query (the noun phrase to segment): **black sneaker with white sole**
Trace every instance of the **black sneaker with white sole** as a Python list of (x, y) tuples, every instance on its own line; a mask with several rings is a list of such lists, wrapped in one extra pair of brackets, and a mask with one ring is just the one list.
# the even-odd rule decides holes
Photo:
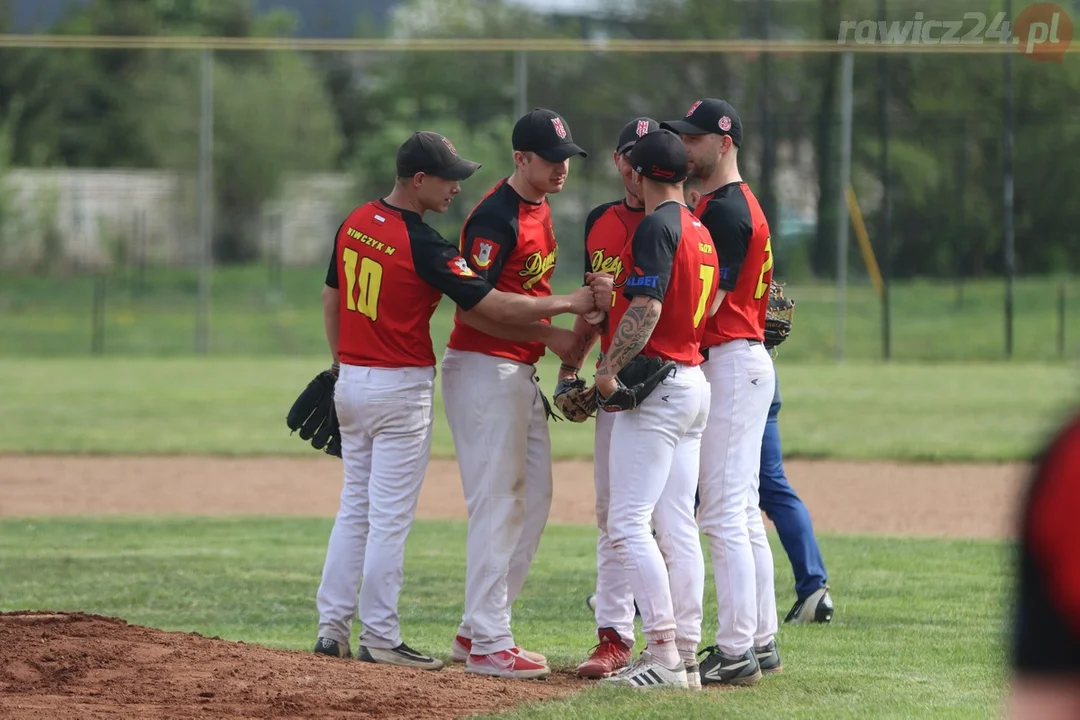
[(743, 655), (736, 657), (729, 656), (721, 652), (717, 646), (711, 646), (704, 649), (700, 654), (708, 654), (700, 663), (700, 673), (702, 686), (706, 686), (714, 684), (737, 685), (751, 685), (757, 683), (763, 676), (754, 649), (747, 650)]
[(327, 637), (319, 637), (314, 649), (314, 654), (321, 654), (341, 658), (352, 658), (349, 643), (342, 643)]
[(429, 670), (440, 670), (444, 665), (442, 661), (422, 654), (410, 648), (403, 643), (393, 649), (386, 649), (362, 646), (358, 650), (357, 659), (363, 662), (401, 666)]
[(829, 587), (825, 586), (815, 591), (805, 598), (798, 600), (793, 606), (785, 618), (784, 622), (793, 624), (830, 623), (833, 616), (834, 606), (829, 593)]
[(775, 638), (766, 645), (752, 649), (757, 659), (760, 669), (763, 674), (779, 673), (782, 669), (781, 659)]

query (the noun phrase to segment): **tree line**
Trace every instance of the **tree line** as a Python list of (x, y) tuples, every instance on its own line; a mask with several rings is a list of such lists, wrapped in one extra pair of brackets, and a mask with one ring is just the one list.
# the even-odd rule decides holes
[[(277, 195), (285, 172), (348, 171), (355, 177), (358, 202), (386, 191), (397, 145), (415, 128), (438, 129), (485, 166), (451, 214), (434, 220), (451, 238), (470, 202), (508, 170), (509, 139), (519, 92), (514, 53), (459, 52), (373, 53), (218, 52), (214, 61), (215, 254), (224, 262), (252, 260), (257, 254), (258, 215), (263, 202)], [(723, 96), (739, 108), (746, 130), (743, 171), (766, 207), (779, 246), (789, 248), (786, 259), (823, 278), (834, 273), (838, 201), (840, 55), (597, 53), (528, 53), (527, 105), (553, 107), (568, 118), (575, 139), (593, 153), (572, 170), (571, 189), (584, 206), (605, 201), (619, 193), (609, 165), (612, 139), (626, 120), (641, 114), (673, 118), (700, 96)], [(880, 262), (887, 256), (894, 276), (984, 276), (1003, 271), (1003, 61), (1000, 55), (904, 54), (855, 56), (852, 178)], [(199, 54), (176, 51), (1, 49), (0, 54), (0, 166), (194, 169), (198, 144)], [(841, 22), (878, 17), (878, 0), (807, 0), (796, 2), (721, 0), (639, 0), (614, 4), (621, 11), (606, 17), (547, 16), (501, 0), (404, 0), (392, 29), (359, 24), (357, 35), (397, 34), (432, 37), (801, 38), (836, 40)], [(1016, 256), (1018, 271), (1029, 275), (1080, 270), (1080, 220), (1073, 190), (1080, 182), (1080, 120), (1074, 100), (1080, 87), (1080, 61), (1036, 62), (1017, 54), (1013, 62), (1015, 104)], [(51, 32), (62, 34), (133, 35), (288, 36), (296, 21), (284, 11), (257, 15), (250, 0), (94, 0), (72, 8)], [(911, 3), (887, 3), (889, 17), (962, 18), (971, 2), (928, 0), (923, 8)], [(883, 98), (888, 117), (891, 232), (881, 236), (880, 109)], [(802, 230), (784, 205), (784, 184), (815, 197), (817, 222)], [(784, 169), (808, 153), (810, 171), (792, 179)], [(581, 241), (575, 226), (559, 233), (570, 254)], [(995, 0), (978, 9), (992, 17), (1003, 5)], [(0, 33), (9, 16), (0, 1)]]

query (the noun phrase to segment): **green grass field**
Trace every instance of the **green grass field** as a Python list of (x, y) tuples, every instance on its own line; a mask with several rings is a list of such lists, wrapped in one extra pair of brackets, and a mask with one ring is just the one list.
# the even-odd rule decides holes
[[(298, 355), (325, 354), (319, 295), (326, 271), (321, 268), (284, 268), (279, 282), (272, 283), (266, 266), (216, 268), (212, 279), (211, 353), (218, 355)], [(1004, 358), (1004, 283), (999, 279), (963, 283), (917, 281), (897, 282), (892, 289), (892, 358), (903, 361), (999, 360)], [(143, 279), (126, 270), (114, 274), (107, 281), (102, 347), (106, 355), (188, 355), (195, 351), (197, 276), (193, 270), (150, 268)], [(95, 279), (89, 276), (49, 277), (0, 272), (0, 356), (63, 356), (91, 354)], [(1014, 359), (1042, 361), (1059, 360), (1057, 294), (1062, 285), (1067, 289), (1064, 358), (1080, 358), (1080, 288), (1073, 279), (1027, 278), (1016, 282)], [(836, 290), (829, 284), (789, 286), (786, 293), (797, 302), (794, 334), (781, 350), (784, 357), (794, 361), (833, 361), (836, 356), (838, 327)], [(844, 344), (845, 358), (870, 360), (882, 358), (881, 306), (871, 286), (854, 281), (847, 293)], [(437, 348), (445, 344), (452, 316), (452, 303), (443, 301), (432, 326)], [(562, 272), (562, 284), (575, 281)]]
[[(286, 429), (284, 417), (300, 389), (327, 363), (323, 359), (242, 358), (86, 359), (0, 360), (0, 452), (219, 454), (279, 454), (310, 455), (314, 450)], [(1005, 461), (1027, 459), (1080, 396), (1080, 373), (1066, 364), (1004, 363), (962, 364), (792, 363), (782, 357), (778, 362), (784, 405), (781, 417), (786, 453), (790, 456), (872, 459)], [(592, 457), (592, 424), (550, 423), (556, 458)], [(453, 456), (452, 440), (439, 402), (433, 448), (435, 456)], [(548, 358), (539, 368), (542, 385), (550, 393), (555, 383), (557, 365)]]
[[(211, 358), (192, 357), (195, 329), (195, 274), (183, 271), (151, 273), (141, 293), (124, 277), (110, 281), (105, 319), (105, 358), (91, 357), (92, 278), (38, 278), (0, 274), (0, 463), (3, 453), (207, 454), (312, 456), (315, 450), (287, 432), (283, 417), (301, 387), (328, 362), (319, 313), (320, 269), (285, 270), (279, 290), (269, 291), (266, 268), (224, 269), (215, 272)], [(880, 363), (880, 308), (870, 288), (856, 285), (849, 290), (844, 364), (836, 364), (836, 303), (831, 286), (788, 287), (798, 302), (795, 333), (777, 360), (785, 404), (781, 418), (786, 456), (937, 461), (1027, 460), (1080, 397), (1080, 376), (1074, 362), (1057, 360), (1054, 281), (1031, 279), (1017, 284), (1016, 360), (1004, 363), (1001, 282), (969, 283), (963, 287), (907, 282), (894, 290), (894, 363)], [(838, 611), (830, 627), (783, 627), (779, 637), (786, 670), (752, 690), (702, 696), (624, 693), (594, 689), (567, 700), (514, 710), (504, 717), (575, 718), (715, 717), (728, 711), (739, 718), (888, 717), (983, 718), (997, 714), (1004, 688), (1004, 652), (1012, 572), (1009, 543), (830, 536), (820, 538)], [(130, 622), (309, 652), (316, 626), (314, 599), (331, 522), (325, 519), (209, 518), (0, 519), (0, 609), (76, 610), (122, 617)], [(593, 621), (582, 600), (595, 583), (595, 530), (589, 527), (550, 525), (514, 616), (517, 637), (564, 668), (579, 662), (593, 642)], [(465, 527), (461, 524), (422, 521), (410, 536), (401, 612), (408, 642), (443, 657), (461, 609)], [(550, 424), (556, 458), (591, 457), (592, 427), (563, 422)], [(1068, 303), (1067, 358), (1080, 357), (1080, 291), (1072, 291)], [(773, 537), (781, 613), (793, 599), (792, 579), (782, 550)], [(453, 447), (440, 404), (436, 411), (434, 455), (451, 456)], [(439, 351), (449, 330), (450, 309), (444, 302), (432, 326)], [(544, 389), (553, 388), (556, 363), (547, 358), (538, 367)], [(706, 611), (706, 641), (715, 629), (715, 600)]]
[[(515, 710), (506, 717), (612, 719), (669, 717), (824, 718), (905, 717), (986, 718), (1000, 706), (1004, 673), (1003, 640), (1008, 627), (1009, 546), (993, 542), (905, 540), (864, 537), (823, 537), (821, 541), (836, 592), (837, 614), (831, 626), (782, 627), (778, 638), (786, 671), (749, 690), (703, 696), (665, 693), (645, 697), (634, 691), (591, 690), (567, 700)], [(264, 519), (129, 519), (0, 520), (0, 610), (29, 609), (76, 610), (121, 617), (133, 623), (303, 651), (314, 645), (317, 620), (313, 604), (330, 526), (329, 520)], [(594, 530), (585, 527), (550, 526), (514, 614), (516, 636), (523, 645), (546, 653), (553, 667), (569, 667), (581, 661), (595, 640), (593, 620), (583, 601), (595, 583)], [(401, 611), (406, 642), (445, 658), (461, 610), (465, 528), (459, 523), (420, 522), (410, 536)], [(787, 565), (777, 562), (777, 591), (784, 611), (794, 592)], [(706, 589), (705, 640), (716, 631), (715, 602)]]

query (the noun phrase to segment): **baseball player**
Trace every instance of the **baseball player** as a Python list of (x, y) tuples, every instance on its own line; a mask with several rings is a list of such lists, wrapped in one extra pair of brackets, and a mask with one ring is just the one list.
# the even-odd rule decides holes
[[(548, 517), (552, 494), (551, 456), (547, 404), (537, 382), (535, 364), (544, 353), (544, 345), (534, 341), (529, 329), (518, 337), (494, 337), (489, 327), (478, 325), (459, 312), (443, 358), (441, 386), (460, 471), (469, 519), (464, 614), (451, 648), (451, 659), (464, 663), (467, 672), (511, 678), (540, 678), (550, 673), (545, 656), (521, 649), (515, 642), (510, 625), (510, 609), (522, 587)], [(550, 279), (557, 260), (557, 247), (546, 195), (562, 191), (572, 157), (587, 155), (573, 140), (567, 120), (551, 110), (538, 108), (519, 118), (512, 132), (514, 173), (498, 182), (472, 211), (461, 231), (460, 248), (472, 270), (506, 293), (537, 298), (551, 295)]]
[[(641, 615), (647, 647), (627, 669), (600, 682), (642, 688), (663, 686), (690, 687), (686, 663), (694, 670), (702, 617), (704, 565), (692, 500), (698, 476), (701, 436), (709, 410), (709, 387), (701, 368), (700, 342), (708, 314), (717, 311), (717, 256), (707, 232), (685, 207), (681, 184), (687, 173), (687, 152), (677, 135), (657, 129), (638, 140), (630, 154), (633, 182), (647, 210), (631, 241), (632, 269), (623, 291), (629, 301), (597, 370), (595, 389), (601, 409), (617, 412), (611, 431), (609, 466), (610, 494), (606, 528), (610, 542), (628, 575)], [(649, 367), (657, 362), (671, 374), (646, 397), (635, 396), (631, 389), (640, 381), (627, 373), (635, 366)]]
[(719, 312), (708, 321), (702, 345), (707, 356), (703, 368), (711, 389), (710, 419), (702, 439), (699, 522), (710, 543), (718, 605), (718, 631), (700, 667), (702, 684), (754, 684), (761, 678), (762, 669), (775, 670), (781, 666), (774, 638), (777, 627), (772, 557), (758, 503), (758, 475), (763, 435), (775, 387), (773, 365), (763, 341), (773, 262), (768, 224), (753, 193), (738, 173), (737, 154), (742, 141), (741, 121), (730, 103), (709, 97), (693, 103), (683, 119), (660, 124), (682, 136), (689, 156), (690, 174), (700, 179), (705, 190), (694, 212), (711, 236), (719, 256), (721, 301)]
[[(825, 565), (814, 531), (809, 511), (788, 480), (784, 471), (782, 447), (778, 419), (782, 404), (778, 377), (774, 368), (775, 388), (762, 441), (759, 475), (759, 506), (774, 524), (793, 570), (797, 599), (784, 619), (785, 624), (830, 623), (834, 612), (834, 606), (830, 596)], [(685, 183), (688, 205), (696, 209), (701, 197), (701, 181), (696, 178)], [(764, 345), (771, 352), (768, 333)]]
[(1075, 414), (1062, 428), (1037, 459), (1036, 468), (1020, 511), (1016, 593), (1013, 615), (1010, 665), (1012, 672), (1007, 717), (1026, 720), (1062, 720), (1080, 717), (1080, 549), (1080, 526), (1075, 522), (1080, 510), (1080, 414)]
[[(444, 213), (460, 190), (460, 181), (469, 178), (480, 165), (459, 156), (450, 141), (435, 132), (418, 132), (401, 145), (397, 155), (397, 182), (388, 196), (359, 207), (346, 218), (337, 233), (323, 293), (326, 334), (338, 376), (334, 396), (341, 432), (344, 479), (340, 508), (331, 535), (317, 601), (320, 618), (316, 653), (350, 658), (351, 621), (358, 611), (363, 626), (357, 656), (362, 661), (438, 670), (442, 662), (410, 648), (402, 641), (397, 608), (403, 577), (404, 550), (429, 457), (432, 423), (435, 358), (430, 333), (430, 319), (443, 293), (449, 295), (463, 313), (502, 323), (527, 323), (567, 312), (583, 313), (597, 310), (597, 293), (588, 285), (567, 296), (529, 296), (497, 290), (472, 270), (456, 248), (423, 222), (425, 211)], [(572, 332), (547, 326), (553, 344)], [(611, 302), (609, 294), (599, 293), (604, 308)]]
[[(587, 660), (578, 666), (577, 671), (580, 677), (597, 679), (611, 676), (629, 662), (635, 641), (634, 630), (635, 607), (629, 579), (611, 545), (607, 529), (609, 491), (608, 462), (613, 414), (600, 412), (596, 419), (594, 454), (595, 507), (599, 534), (597, 542), (597, 580), (595, 614), (599, 641)], [(612, 159), (623, 180), (624, 193), (621, 199), (599, 205), (588, 214), (585, 227), (585, 267), (594, 272), (613, 274), (615, 289), (623, 287), (633, 264), (630, 254), (630, 241), (645, 213), (644, 205), (633, 182), (629, 153), (640, 138), (660, 127), (655, 119), (641, 117), (630, 121), (620, 131)], [(577, 379), (581, 365), (599, 337), (601, 354), (608, 351), (615, 330), (629, 302), (625, 295), (616, 291), (605, 324), (592, 325), (582, 317), (575, 321), (574, 331), (583, 337), (579, 356), (561, 366), (559, 380)], [(555, 402), (569, 419), (574, 418), (561, 404), (562, 398), (556, 394)]]

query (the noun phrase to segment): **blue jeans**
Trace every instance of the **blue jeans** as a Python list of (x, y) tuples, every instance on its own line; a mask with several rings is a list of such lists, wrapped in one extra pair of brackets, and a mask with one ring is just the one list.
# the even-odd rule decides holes
[(784, 472), (778, 417), (782, 404), (778, 374), (774, 394), (763, 436), (759, 474), (760, 507), (774, 524), (792, 567), (798, 600), (803, 600), (815, 591), (827, 584), (827, 575), (808, 510), (789, 483)]
[(778, 376), (775, 391), (763, 437), (760, 470), (760, 507), (774, 524), (792, 567), (798, 599), (802, 600), (826, 584), (827, 574), (808, 510), (788, 481), (784, 469), (778, 417), (782, 405)]

